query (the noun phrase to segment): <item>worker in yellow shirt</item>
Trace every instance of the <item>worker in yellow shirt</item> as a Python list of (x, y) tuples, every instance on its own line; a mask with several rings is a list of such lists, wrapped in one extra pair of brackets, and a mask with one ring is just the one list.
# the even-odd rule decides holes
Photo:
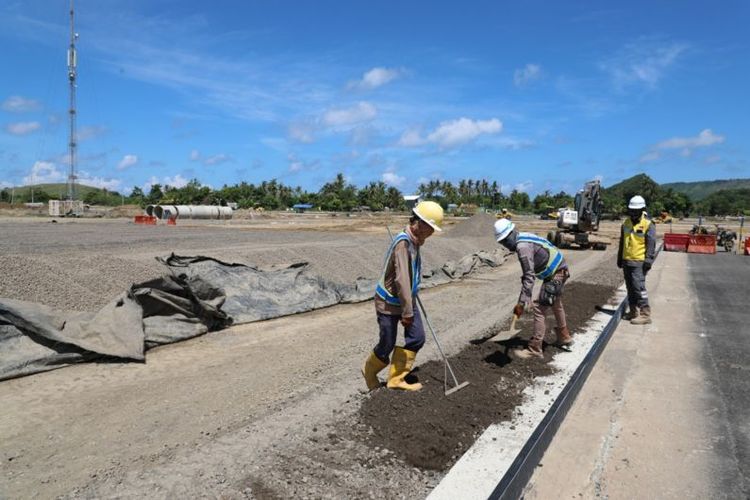
[(642, 196), (636, 195), (631, 198), (628, 205), (628, 217), (622, 224), (617, 263), (618, 267), (623, 269), (628, 296), (629, 310), (623, 318), (630, 320), (632, 324), (641, 325), (651, 323), (651, 313), (646, 286), (646, 276), (655, 259), (656, 236), (655, 226), (645, 213), (646, 203)]

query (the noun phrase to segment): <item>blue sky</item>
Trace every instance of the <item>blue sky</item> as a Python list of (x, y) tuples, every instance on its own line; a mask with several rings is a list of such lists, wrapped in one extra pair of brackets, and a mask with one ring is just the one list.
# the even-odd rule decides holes
[[(575, 2), (297, 1), (77, 0), (79, 176), (83, 183), (123, 191), (156, 183), (180, 186), (193, 177), (210, 186), (276, 179), (314, 191), (341, 171), (358, 186), (377, 179), (411, 193), (424, 180), (484, 177), (533, 194), (547, 189), (573, 191), (595, 176), (607, 186), (642, 171), (661, 182), (750, 177), (750, 127), (747, 91), (750, 87), (750, 1), (701, 2), (685, 1)], [(67, 174), (67, 88), (68, 0), (7, 0), (0, 5), (0, 40), (5, 58), (0, 87), (0, 187), (38, 182), (64, 182)]]

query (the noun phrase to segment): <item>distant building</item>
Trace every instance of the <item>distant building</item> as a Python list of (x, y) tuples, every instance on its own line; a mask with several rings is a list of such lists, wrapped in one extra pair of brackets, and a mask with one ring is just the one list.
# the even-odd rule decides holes
[(419, 203), (421, 199), (421, 195), (404, 195), (403, 198), (408, 210), (412, 210)]
[(299, 203), (292, 206), (295, 212), (300, 213), (304, 213), (304, 212), (313, 208), (313, 204), (305, 203)]

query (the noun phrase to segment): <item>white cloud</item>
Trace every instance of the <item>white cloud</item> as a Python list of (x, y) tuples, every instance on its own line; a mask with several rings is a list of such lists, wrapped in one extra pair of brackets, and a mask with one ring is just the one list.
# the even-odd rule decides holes
[(291, 138), (299, 142), (309, 144), (315, 141), (314, 133), (315, 131), (315, 127), (313, 123), (306, 121), (301, 121), (299, 122), (294, 122), (289, 125), (288, 133)]
[(10, 183), (5, 181), (0, 181), (0, 189), (10, 188), (14, 185)]
[(203, 162), (205, 166), (206, 165), (210, 166), (217, 165), (231, 161), (231, 156), (221, 153), (205, 158)]
[(673, 42), (666, 42), (652, 38), (642, 38), (628, 44), (610, 59), (600, 64), (601, 68), (609, 74), (616, 88), (622, 90), (633, 85), (644, 85), (649, 88), (656, 88), (669, 69), (688, 48), (688, 44)]
[(643, 155), (639, 158), (640, 163), (645, 163), (658, 160), (661, 156), (659, 152), (657, 151), (649, 151)]
[(6, 131), (13, 135), (26, 135), (34, 132), (38, 130), (41, 126), (39, 122), (33, 121), (31, 122), (21, 122), (11, 123), (6, 126)]
[(494, 118), (490, 120), (473, 120), (463, 117), (456, 120), (443, 122), (431, 133), (427, 136), (427, 140), (438, 145), (441, 149), (445, 149), (459, 146), (471, 142), (483, 134), (493, 134), (501, 132), (502, 128), (502, 124), (499, 119)]
[(426, 141), (421, 135), (420, 131), (415, 129), (411, 129), (404, 132), (401, 136), (398, 142), (398, 146), (409, 147), (413, 147), (423, 145)]
[(31, 99), (27, 99), (21, 96), (9, 96), (2, 104), (2, 109), (9, 112), (26, 112), (37, 111), (42, 108), (38, 101)]
[(190, 161), (199, 162), (206, 166), (213, 166), (232, 161), (233, 160), (231, 156), (223, 153), (216, 154), (211, 156), (205, 157), (197, 150), (193, 149), (190, 154)]
[(117, 166), (117, 170), (124, 170), (138, 163), (138, 156), (136, 155), (129, 154), (124, 156)]
[(313, 170), (319, 166), (319, 161), (317, 160), (306, 162), (300, 160), (295, 154), (291, 153), (287, 155), (288, 165), (288, 171), (292, 173), (296, 173), (300, 172), (304, 170)]
[(344, 126), (369, 121), (373, 119), (377, 116), (377, 110), (375, 106), (367, 102), (360, 102), (351, 107), (331, 110), (325, 113), (322, 120), (324, 125), (332, 127)]
[(118, 179), (107, 179), (95, 176), (91, 176), (85, 172), (81, 172), (78, 176), (77, 182), (83, 185), (95, 187), (108, 190), (109, 191), (118, 191), (121, 184), (123, 183)]
[(523, 87), (534, 81), (539, 79), (542, 75), (541, 67), (539, 65), (528, 63), (524, 68), (515, 70), (514, 75), (514, 84), (518, 87)]
[(366, 90), (371, 90), (384, 85), (398, 78), (403, 74), (403, 70), (393, 68), (375, 67), (365, 73), (360, 80), (350, 82), (347, 88), (356, 88)]
[(392, 168), (383, 173), (381, 178), (384, 183), (390, 186), (397, 187), (397, 188), (402, 186), (406, 180), (406, 177), (398, 175)]
[(724, 136), (714, 134), (710, 129), (704, 129), (695, 137), (677, 137), (666, 140), (659, 143), (654, 147), (657, 149), (693, 149), (699, 147), (706, 147), (722, 143), (724, 142), (725, 138)]
[(78, 141), (84, 141), (98, 137), (102, 135), (106, 132), (106, 128), (103, 126), (86, 126), (78, 129), (77, 134)]
[(36, 161), (32, 167), (30, 175), (23, 178), (23, 184), (57, 183), (67, 180), (67, 175), (59, 169), (55, 163), (44, 161)]
[(169, 186), (177, 188), (181, 188), (188, 184), (188, 180), (183, 177), (179, 174), (174, 175), (176, 176), (171, 177), (167, 176), (160, 178), (153, 176), (147, 181), (143, 184), (142, 188), (144, 192), (148, 193), (153, 185), (158, 184), (162, 185), (162, 190), (165, 186)]
[(644, 163), (660, 159), (663, 151), (675, 150), (679, 150), (679, 155), (683, 157), (690, 157), (695, 149), (709, 147), (725, 142), (725, 136), (715, 134), (709, 129), (704, 129), (696, 137), (674, 137), (658, 143), (650, 148), (650, 150), (640, 157), (640, 162)]
[(533, 186), (533, 182), (529, 180), (530, 181), (525, 181), (518, 184), (514, 185), (514, 189), (520, 192), (528, 192)]
[(534, 142), (530, 140), (511, 137), (498, 137), (494, 139), (493, 138), (492, 143), (504, 148), (512, 150), (518, 150), (530, 148), (534, 146)]

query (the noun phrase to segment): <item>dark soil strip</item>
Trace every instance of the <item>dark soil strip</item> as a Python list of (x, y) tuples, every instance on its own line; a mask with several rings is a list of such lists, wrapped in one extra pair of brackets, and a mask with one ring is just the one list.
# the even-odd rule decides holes
[[(512, 360), (508, 355), (509, 349), (524, 346), (525, 340), (513, 339), (509, 341), (480, 343), (468, 346), (449, 361), (461, 382), (469, 380), (469, 386), (447, 397), (443, 393), (444, 366), (442, 362), (430, 361), (416, 368), (413, 375), (425, 385), (419, 393), (377, 389), (363, 404), (360, 411), (361, 424), (372, 429), (366, 438), (370, 446), (390, 449), (412, 466), (429, 470), (446, 470), (472, 445), (478, 435), (493, 423), (510, 420), (515, 407), (521, 403), (523, 390), (537, 377), (550, 374), (554, 370), (546, 363), (561, 350), (548, 344), (545, 349), (545, 360)], [(614, 294), (615, 286), (573, 282), (565, 288), (564, 300), (570, 332), (582, 331), (584, 325), (596, 312), (595, 307), (603, 304)], [(532, 319), (526, 317), (520, 324), (525, 339), (530, 336)], [(548, 317), (546, 342), (554, 342), (553, 319)]]

